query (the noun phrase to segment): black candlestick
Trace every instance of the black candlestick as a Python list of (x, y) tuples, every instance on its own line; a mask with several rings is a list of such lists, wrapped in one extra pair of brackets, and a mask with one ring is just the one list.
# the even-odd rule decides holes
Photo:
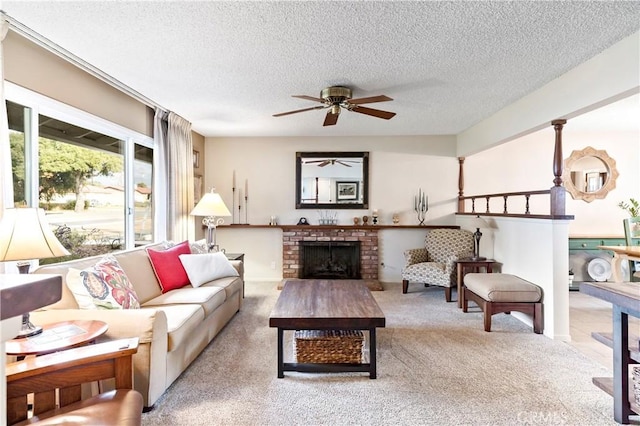
[[(236, 189), (234, 185), (232, 188), (232, 224), (235, 224), (235, 193)], [(239, 220), (240, 222), (240, 217)]]
[(482, 235), (479, 228), (477, 228), (473, 235), (474, 235), (474, 255), (471, 259), (475, 261), (486, 260), (486, 257), (480, 257), (479, 254), (479, 246)]
[(248, 224), (248, 198), (249, 197), (245, 196), (245, 224)]

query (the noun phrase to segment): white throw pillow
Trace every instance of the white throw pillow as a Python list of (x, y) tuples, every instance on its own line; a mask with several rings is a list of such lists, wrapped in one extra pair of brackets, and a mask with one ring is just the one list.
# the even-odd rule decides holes
[(217, 253), (195, 254), (180, 254), (179, 258), (186, 272), (193, 287), (198, 287), (205, 283), (219, 278), (228, 277), (234, 277), (239, 276), (238, 272), (226, 257), (224, 253), (216, 252)]

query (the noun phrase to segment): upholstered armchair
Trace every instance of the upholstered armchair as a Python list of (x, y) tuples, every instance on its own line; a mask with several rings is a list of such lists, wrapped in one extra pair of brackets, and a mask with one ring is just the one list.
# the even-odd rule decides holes
[(474, 243), (473, 233), (467, 230), (451, 229), (435, 229), (428, 232), (425, 241), (425, 248), (409, 249), (404, 252), (405, 260), (405, 265), (402, 271), (403, 286), (402, 291), (407, 294), (409, 282), (415, 282), (444, 287), (445, 291), (445, 298), (447, 302), (451, 302), (451, 288), (457, 285), (456, 278), (456, 261), (459, 259), (473, 257)]

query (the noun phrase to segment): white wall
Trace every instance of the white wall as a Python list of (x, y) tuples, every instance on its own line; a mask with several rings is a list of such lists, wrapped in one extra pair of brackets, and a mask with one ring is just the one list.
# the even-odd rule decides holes
[[(268, 224), (270, 216), (277, 216), (279, 224), (295, 224), (303, 215), (313, 224), (318, 224), (319, 212), (313, 209), (295, 209), (295, 152), (300, 151), (366, 151), (370, 153), (369, 210), (337, 210), (339, 224), (352, 224), (354, 216), (370, 215), (373, 208), (378, 210), (380, 224), (390, 224), (393, 213), (400, 214), (400, 224), (418, 224), (417, 217), (413, 209), (413, 198), (420, 188), (430, 196), (426, 224), (455, 225), (458, 166), (454, 138), (445, 136), (416, 137), (272, 138), (207, 138), (205, 153), (208, 167), (205, 171), (205, 183), (207, 190), (214, 186), (230, 209), (235, 204), (235, 222), (245, 223), (244, 200), (239, 221), (237, 212), (238, 192), (232, 203), (232, 177), (235, 169), (237, 186), (244, 192), (244, 182), (248, 179), (248, 223), (264, 225)], [(281, 229), (232, 229), (220, 228), (217, 232), (219, 246), (229, 251), (240, 251), (246, 254), (245, 261), (246, 277), (250, 280), (282, 280)], [(380, 281), (401, 281), (400, 272), (404, 261), (402, 255), (403, 249), (423, 246), (425, 230), (386, 230), (380, 232), (380, 262), (385, 265), (379, 271)]]
[[(568, 226), (569, 221), (525, 219), (519, 218), (502, 218), (498, 217), (486, 220), (493, 226), (490, 230), (483, 230), (483, 241), (494, 247), (495, 259), (500, 260), (502, 272), (516, 275), (541, 287), (543, 292), (544, 335), (561, 340), (570, 340), (569, 323), (569, 296), (567, 280), (568, 256), (555, 256), (558, 251), (567, 251)], [(513, 314), (528, 324), (532, 323), (528, 316), (514, 312)]]

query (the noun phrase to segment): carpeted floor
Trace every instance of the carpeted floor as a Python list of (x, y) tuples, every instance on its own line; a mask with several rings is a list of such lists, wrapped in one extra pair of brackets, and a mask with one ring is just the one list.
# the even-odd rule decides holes
[(371, 381), (366, 373), (320, 374), (287, 372), (283, 380), (276, 377), (276, 330), (268, 327), (268, 316), (278, 296), (277, 283), (255, 283), (247, 283), (243, 309), (237, 315), (158, 401), (152, 411), (143, 415), (143, 425), (448, 425), (613, 425), (613, 399), (591, 383), (592, 376), (611, 376), (609, 372), (568, 345), (533, 333), (531, 329), (516, 319), (504, 314), (494, 315), (492, 333), (483, 332), (482, 315), (478, 310), (465, 314), (453, 303), (445, 303), (443, 289), (413, 286), (408, 294), (403, 295), (399, 284), (385, 284), (385, 291), (372, 293), (386, 316), (387, 327), (378, 331), (378, 378)]

